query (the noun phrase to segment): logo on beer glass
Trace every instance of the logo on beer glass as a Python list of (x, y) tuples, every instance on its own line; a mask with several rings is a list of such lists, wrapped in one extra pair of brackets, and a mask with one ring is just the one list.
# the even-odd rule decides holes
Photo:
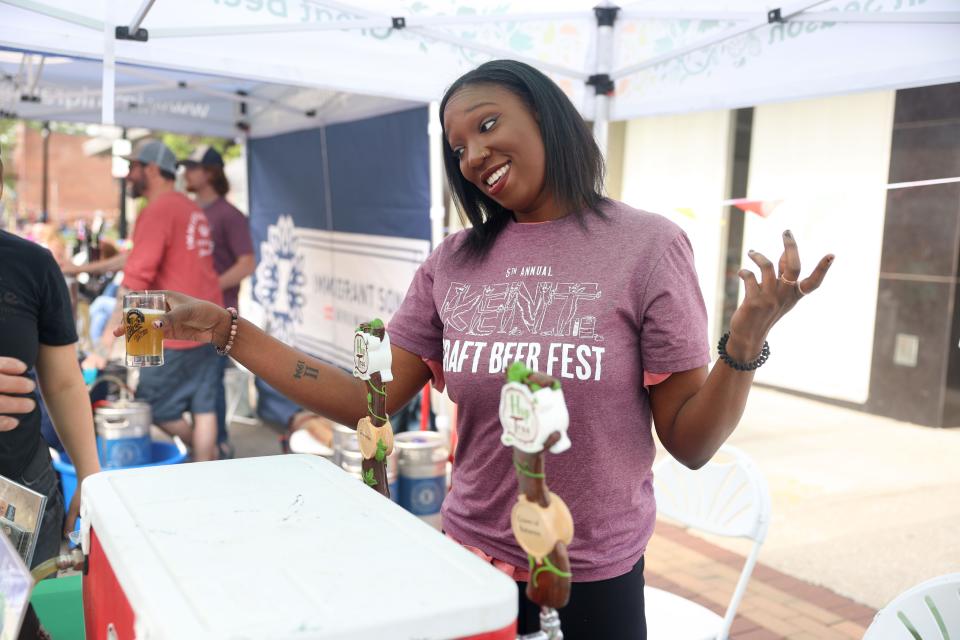
[(154, 322), (164, 314), (165, 300), (162, 292), (131, 292), (124, 295), (123, 303), (126, 340), (126, 365), (130, 367), (140, 367), (159, 366), (163, 364), (163, 332), (154, 326)]
[(127, 341), (138, 341), (146, 335), (148, 331), (144, 326), (145, 322), (145, 315), (138, 309), (131, 309), (126, 312), (126, 337)]

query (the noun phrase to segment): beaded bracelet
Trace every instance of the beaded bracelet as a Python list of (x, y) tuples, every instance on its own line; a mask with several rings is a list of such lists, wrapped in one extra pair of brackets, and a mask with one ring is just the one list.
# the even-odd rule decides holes
[(730, 336), (730, 332), (725, 332), (719, 341), (717, 349), (720, 357), (727, 365), (736, 370), (741, 371), (752, 371), (763, 365), (769, 357), (770, 353), (770, 349), (767, 341), (765, 339), (760, 355), (755, 359), (749, 362), (743, 363), (735, 360), (726, 352), (726, 346)]
[(231, 320), (230, 333), (226, 344), (222, 347), (215, 347), (217, 353), (222, 356), (227, 356), (232, 348), (236, 336), (239, 316), (237, 308), (229, 307), (226, 309), (231, 315)]

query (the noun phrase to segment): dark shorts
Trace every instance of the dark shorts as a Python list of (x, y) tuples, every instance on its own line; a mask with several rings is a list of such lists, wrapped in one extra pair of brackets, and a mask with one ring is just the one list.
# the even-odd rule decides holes
[(136, 394), (137, 399), (147, 402), (151, 405), (153, 421), (157, 423), (179, 420), (185, 411), (195, 414), (216, 413), (217, 387), (223, 385), (223, 371), (213, 345), (205, 345), (196, 348), (180, 350), (167, 349), (164, 353), (165, 365), (157, 367), (145, 367), (140, 370), (140, 379)]
[[(642, 557), (629, 573), (612, 579), (594, 582), (572, 582), (570, 600), (567, 606), (560, 610), (561, 626), (565, 640), (592, 640), (596, 639), (613, 640), (646, 640), (646, 628), (643, 591), (644, 585), (644, 558)], [(540, 629), (539, 618), (540, 608), (528, 600), (525, 595), (526, 583), (519, 582), (518, 632), (522, 634), (531, 633)]]

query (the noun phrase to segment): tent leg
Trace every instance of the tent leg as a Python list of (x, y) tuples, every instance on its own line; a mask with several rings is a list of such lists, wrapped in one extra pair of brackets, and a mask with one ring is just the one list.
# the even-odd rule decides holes
[[(119, 236), (121, 240), (126, 240), (128, 236), (128, 226), (126, 205), (127, 197), (127, 186), (125, 178), (119, 178), (119, 199), (118, 230)], [(126, 127), (122, 131), (121, 139), (126, 140), (128, 132)]]
[(429, 119), (427, 127), (429, 139), (429, 168), (430, 202), (431, 245), (434, 249), (443, 239), (443, 224), (445, 216), (445, 206), (443, 194), (443, 153), (442, 130), (439, 117), (439, 103), (433, 100), (428, 106)]
[[(603, 79), (609, 80), (612, 68), (614, 41), (613, 24), (616, 18), (616, 10), (609, 2), (605, 2), (595, 10), (598, 18), (595, 72), (593, 77), (599, 80), (598, 84), (593, 85), (596, 93), (595, 100), (593, 133), (602, 155), (606, 156), (608, 145), (609, 104), (612, 87), (603, 87)], [(608, 9), (605, 15), (601, 9)]]
[(101, 96), (101, 123), (105, 125), (113, 125), (115, 121), (115, 114), (114, 110), (116, 70), (115, 61), (115, 27), (107, 21), (104, 25), (104, 41), (102, 87)]
[(130, 24), (128, 26), (128, 32), (131, 34), (135, 34), (139, 29), (146, 16), (154, 4), (155, 0), (143, 0), (143, 2), (131, 20)]
[(593, 125), (593, 134), (602, 155), (606, 158), (608, 147), (608, 143), (609, 129), (608, 125), (609, 117), (609, 98), (605, 95), (597, 95), (595, 98), (595, 115)]

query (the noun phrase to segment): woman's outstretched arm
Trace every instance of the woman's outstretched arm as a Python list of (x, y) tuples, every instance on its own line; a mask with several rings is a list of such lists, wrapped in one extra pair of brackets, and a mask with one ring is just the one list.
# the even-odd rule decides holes
[[(365, 383), (355, 378), (351, 374), (305, 354), (270, 336), (251, 323), (241, 318), (238, 322), (237, 332), (229, 355), (291, 400), (303, 407), (336, 422), (354, 426), (367, 412)], [(166, 338), (198, 341), (223, 347), (229, 338), (231, 321), (230, 313), (217, 305), (171, 291), (165, 291), (168, 311), (160, 320)], [(393, 381), (387, 384), (387, 411), (391, 414), (406, 404), (431, 378), (430, 370), (418, 356), (395, 346), (392, 350)], [(113, 333), (118, 336), (123, 335), (123, 327), (118, 327)]]

